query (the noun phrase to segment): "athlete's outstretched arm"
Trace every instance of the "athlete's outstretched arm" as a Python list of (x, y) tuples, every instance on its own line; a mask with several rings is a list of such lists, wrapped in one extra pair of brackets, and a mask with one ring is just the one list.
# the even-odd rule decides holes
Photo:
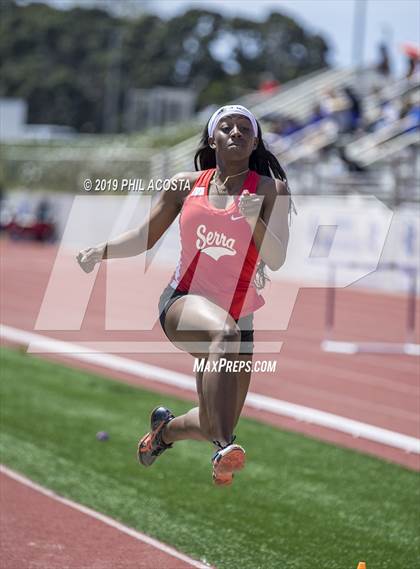
[(182, 194), (187, 191), (189, 186), (185, 182), (190, 178), (189, 174), (181, 173), (171, 178), (175, 188), (162, 192), (153, 208), (149, 219), (139, 227), (124, 233), (110, 241), (101, 243), (94, 247), (81, 250), (76, 257), (79, 264), (84, 271), (88, 273), (92, 271), (95, 265), (103, 259), (122, 258), (138, 255), (153, 247), (158, 240), (165, 232), (176, 218), (182, 207)]

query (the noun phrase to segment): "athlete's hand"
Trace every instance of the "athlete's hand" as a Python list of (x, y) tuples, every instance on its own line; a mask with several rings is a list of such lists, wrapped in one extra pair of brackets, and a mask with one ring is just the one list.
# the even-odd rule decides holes
[(106, 244), (102, 244), (96, 247), (84, 249), (79, 252), (76, 258), (79, 265), (86, 273), (92, 272), (96, 264), (100, 262), (104, 255)]
[(241, 213), (253, 228), (256, 223), (260, 213), (262, 204), (264, 197), (259, 195), (254, 194), (250, 194), (248, 190), (244, 190), (240, 197), (238, 206)]

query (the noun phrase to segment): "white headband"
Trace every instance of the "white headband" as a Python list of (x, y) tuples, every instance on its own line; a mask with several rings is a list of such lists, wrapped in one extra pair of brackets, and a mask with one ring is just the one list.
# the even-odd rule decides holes
[(215, 111), (211, 117), (208, 124), (208, 135), (213, 136), (214, 131), (218, 122), (225, 116), (233, 114), (241, 115), (247, 117), (250, 121), (252, 125), (255, 137), (258, 137), (258, 128), (256, 119), (252, 112), (243, 106), (239, 105), (228, 105), (220, 108)]

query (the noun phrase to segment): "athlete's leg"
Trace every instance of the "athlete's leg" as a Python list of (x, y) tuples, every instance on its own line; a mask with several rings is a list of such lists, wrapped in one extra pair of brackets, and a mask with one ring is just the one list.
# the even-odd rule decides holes
[[(200, 404), (198, 414), (201, 433), (209, 440), (218, 440), (223, 446), (230, 442), (236, 421), (238, 402), (238, 378), (236, 372), (227, 372), (219, 363), (221, 358), (234, 359), (238, 357), (240, 342), (240, 330), (233, 318), (220, 307), (203, 297), (196, 295), (189, 295), (177, 299), (170, 307), (165, 317), (165, 329), (168, 336), (175, 345), (197, 357), (207, 357), (211, 369), (206, 369), (198, 379), (201, 384), (199, 391)], [(188, 425), (197, 425), (197, 411), (192, 410), (188, 418)], [(164, 440), (172, 443), (171, 428), (169, 424), (164, 434)], [(177, 330), (179, 322), (184, 329)], [(172, 427), (174, 436), (176, 423)]]
[[(252, 354), (238, 354), (234, 357), (239, 361), (243, 361), (245, 364), (242, 370), (236, 373), (237, 379), (237, 383), (236, 406), (234, 416), (233, 426), (236, 427), (242, 411), (249, 388), (251, 377), (251, 372), (250, 365), (252, 362)], [(202, 387), (202, 383), (203, 373), (197, 375), (197, 389), (199, 397), (200, 407), (200, 414), (199, 416), (201, 429), (207, 430), (208, 428), (209, 422), (206, 410), (205, 399)]]
[[(237, 373), (238, 381), (237, 402), (235, 420), (235, 427), (238, 422), (244, 405), (249, 388), (251, 377), (251, 369), (246, 369), (246, 364), (244, 368)], [(239, 354), (237, 359), (244, 361), (250, 368), (252, 363), (252, 354)]]
[[(166, 443), (189, 439), (198, 440), (212, 440), (209, 431), (209, 422), (204, 398), (202, 385), (203, 379), (203, 372), (196, 371), (196, 375), (197, 391), (199, 399), (199, 406), (193, 408), (183, 415), (177, 417), (168, 424), (163, 433), (163, 438)], [(251, 376), (251, 370), (245, 368), (237, 373), (237, 394), (235, 415), (234, 426), (236, 426), (239, 420), (249, 387)], [(238, 354), (237, 359), (252, 363), (252, 355), (246, 354)]]
[(203, 372), (196, 371), (196, 376), (197, 390), (199, 398), (199, 405), (191, 409), (185, 414), (178, 416), (167, 424), (163, 432), (163, 438), (164, 442), (169, 443), (182, 440), (191, 440), (207, 441), (211, 440), (208, 431), (208, 421), (207, 414), (203, 400), (202, 393), (202, 380)]

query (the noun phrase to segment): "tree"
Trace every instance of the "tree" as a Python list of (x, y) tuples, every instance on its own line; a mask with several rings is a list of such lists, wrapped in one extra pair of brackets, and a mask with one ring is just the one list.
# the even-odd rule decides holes
[(105, 12), (98, 10), (83, 10), (79, 8), (63, 12), (42, 4), (31, 4), (22, 8), (10, 3), (3, 11), (0, 26), (0, 48), (1, 60), (0, 73), (2, 80), (1, 95), (8, 97), (22, 97), (29, 102), (29, 122), (56, 123), (73, 126), (80, 130), (99, 130), (101, 126), (105, 70), (109, 56), (107, 52), (108, 40), (113, 27), (113, 19)]
[[(103, 10), (74, 8), (70, 10), (58, 10), (41, 3), (18, 6), (11, 0), (1, 0), (0, 37), (0, 96), (25, 98), (29, 104), (29, 122), (55, 123), (72, 126), (81, 131), (102, 131), (104, 115), (111, 107), (122, 113), (125, 92), (131, 88), (150, 88), (156, 86), (188, 87), (197, 90), (199, 107), (212, 103), (223, 103), (258, 87), (262, 73), (269, 71), (281, 83), (326, 66), (327, 46), (323, 39), (306, 31), (292, 19), (274, 12), (263, 23), (240, 18), (227, 18), (216, 12), (194, 9), (166, 21), (152, 14), (137, 14), (131, 19), (119, 18)], [(121, 79), (115, 87), (116, 77)]]

